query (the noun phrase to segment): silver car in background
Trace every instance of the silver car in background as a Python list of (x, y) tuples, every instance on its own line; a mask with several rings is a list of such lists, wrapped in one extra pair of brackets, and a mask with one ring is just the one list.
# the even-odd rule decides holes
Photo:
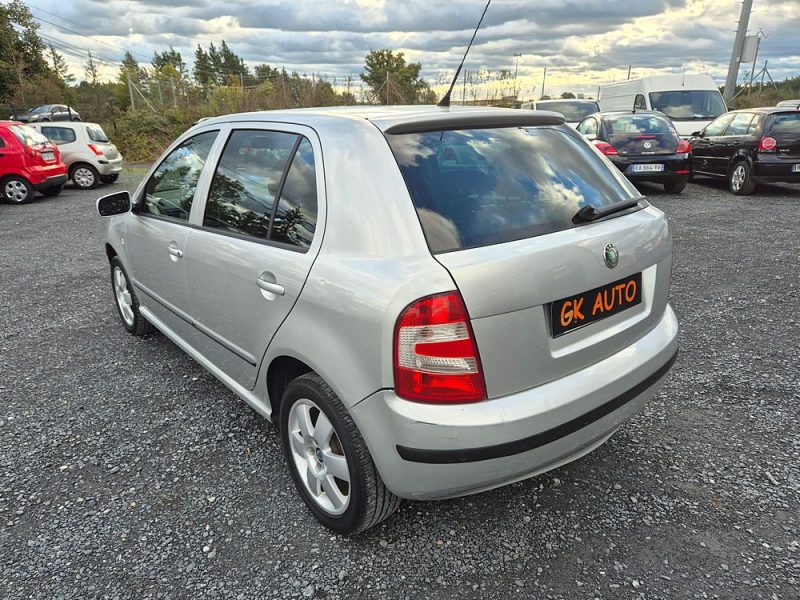
[(527, 478), (577, 459), (602, 444), (656, 393), (677, 353), (678, 322), (668, 303), (673, 244), (663, 213), (650, 205), (628, 181), (554, 112), (413, 106), (336, 108), (238, 114), (203, 121), (182, 135), (154, 165), (133, 196), (123, 191), (98, 200), (98, 213), (109, 218), (106, 247), (116, 305), (125, 328), (136, 336), (159, 330), (278, 427), (292, 478), (307, 507), (326, 526), (345, 535), (360, 532), (387, 518), (404, 499), (426, 500), (471, 494)]
[(37, 123), (30, 124), (58, 146), (63, 160), (68, 169), (68, 176), (79, 189), (92, 189), (101, 183), (112, 183), (117, 180), (123, 167), (123, 157), (99, 124), (79, 121), (75, 122)]

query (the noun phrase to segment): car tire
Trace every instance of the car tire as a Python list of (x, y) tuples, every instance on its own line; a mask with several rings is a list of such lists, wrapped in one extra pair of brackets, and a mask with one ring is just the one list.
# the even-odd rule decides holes
[(744, 160), (740, 160), (733, 164), (728, 175), (728, 180), (729, 190), (736, 195), (750, 195), (755, 189), (757, 184), (752, 178), (750, 166), (748, 162)]
[(10, 176), (3, 179), (0, 183), (0, 193), (2, 193), (2, 197), (7, 203), (20, 205), (28, 203), (33, 199), (35, 192), (33, 187), (25, 178), (18, 176)]
[(137, 337), (155, 332), (155, 327), (144, 318), (139, 311), (139, 301), (122, 264), (119, 258), (115, 256), (110, 261), (111, 282), (118, 313), (127, 331)]
[(84, 190), (94, 189), (98, 185), (100, 180), (98, 171), (92, 166), (81, 162), (80, 164), (74, 165), (70, 168), (70, 177), (77, 188)]
[(688, 181), (684, 179), (680, 180), (665, 182), (663, 185), (665, 191), (670, 194), (678, 194), (684, 190), (688, 182)]
[(41, 191), (44, 196), (52, 197), (57, 196), (62, 192), (64, 186), (61, 183), (60, 185), (52, 186)]
[(115, 183), (118, 179), (120, 174), (116, 173), (110, 175), (100, 176), (100, 181), (105, 184), (111, 184)]
[[(351, 535), (364, 531), (386, 519), (400, 507), (401, 500), (386, 488), (354, 421), (338, 397), (318, 374), (308, 373), (291, 381), (283, 394), (280, 411), (280, 423), (281, 439), (291, 476), (300, 495), (311, 513), (326, 527), (340, 534)], [(334, 470), (342, 476), (331, 474)]]

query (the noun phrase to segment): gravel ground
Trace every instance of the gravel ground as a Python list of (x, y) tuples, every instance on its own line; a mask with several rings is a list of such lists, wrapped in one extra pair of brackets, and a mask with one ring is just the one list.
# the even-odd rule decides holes
[[(650, 187), (643, 190), (669, 216), (676, 246), (672, 301), (682, 323), (681, 354), (660, 395), (609, 442), (589, 456), (546, 475), (477, 496), (435, 503), (409, 503), (387, 522), (355, 540), (333, 535), (315, 522), (294, 491), (274, 430), (162, 335), (135, 340), (118, 324), (101, 244), (103, 224), (93, 211), (99, 193), (73, 190), (20, 207), (0, 206), (0, 598), (559, 598), (643, 598), (800, 599), (800, 359), (800, 269), (798, 265), (800, 186), (764, 186), (753, 197), (735, 198), (714, 182), (700, 181), (675, 198)], [(137, 175), (132, 173), (108, 189), (133, 188)]]

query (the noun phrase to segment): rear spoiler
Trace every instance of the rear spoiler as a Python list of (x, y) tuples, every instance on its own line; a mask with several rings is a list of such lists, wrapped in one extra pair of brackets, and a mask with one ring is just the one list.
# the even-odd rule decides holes
[(479, 110), (458, 110), (454, 111), (443, 109), (438, 113), (420, 114), (393, 118), (378, 118), (371, 121), (386, 134), (409, 134), (436, 131), (444, 131), (468, 129), (483, 129), (513, 127), (528, 127), (553, 125), (561, 125), (565, 123), (565, 119), (560, 113), (549, 111), (527, 111), (508, 109), (493, 110), (489, 109)]

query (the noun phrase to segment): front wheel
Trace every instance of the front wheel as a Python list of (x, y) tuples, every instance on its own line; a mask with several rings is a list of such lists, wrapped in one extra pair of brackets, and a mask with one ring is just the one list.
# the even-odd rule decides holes
[(81, 164), (71, 168), (70, 177), (75, 185), (82, 190), (94, 189), (99, 184), (99, 175), (96, 169), (90, 165), (86, 164)]
[(11, 176), (6, 178), (2, 182), (2, 190), (3, 198), (8, 202), (12, 204), (24, 204), (30, 202), (34, 196), (34, 190), (31, 184), (24, 178), (17, 176)]
[(139, 301), (128, 278), (127, 274), (119, 258), (115, 256), (110, 262), (112, 288), (114, 293), (118, 312), (127, 331), (136, 337), (154, 332), (155, 328), (139, 312)]
[(679, 193), (683, 191), (687, 184), (687, 180), (683, 179), (685, 180), (680, 180), (665, 182), (663, 186), (666, 192), (671, 194), (675, 194)]
[(388, 517), (399, 507), (401, 500), (385, 487), (366, 446), (352, 418), (331, 388), (316, 373), (309, 373), (294, 380), (288, 385), (282, 399), (280, 421), (282, 443), (291, 475), (297, 489), (308, 508), (321, 523), (333, 531), (347, 535), (359, 533), (379, 523)]
[(730, 191), (737, 195), (749, 195), (754, 191), (756, 184), (752, 178), (750, 166), (746, 161), (742, 160), (734, 164), (729, 173), (728, 180)]

